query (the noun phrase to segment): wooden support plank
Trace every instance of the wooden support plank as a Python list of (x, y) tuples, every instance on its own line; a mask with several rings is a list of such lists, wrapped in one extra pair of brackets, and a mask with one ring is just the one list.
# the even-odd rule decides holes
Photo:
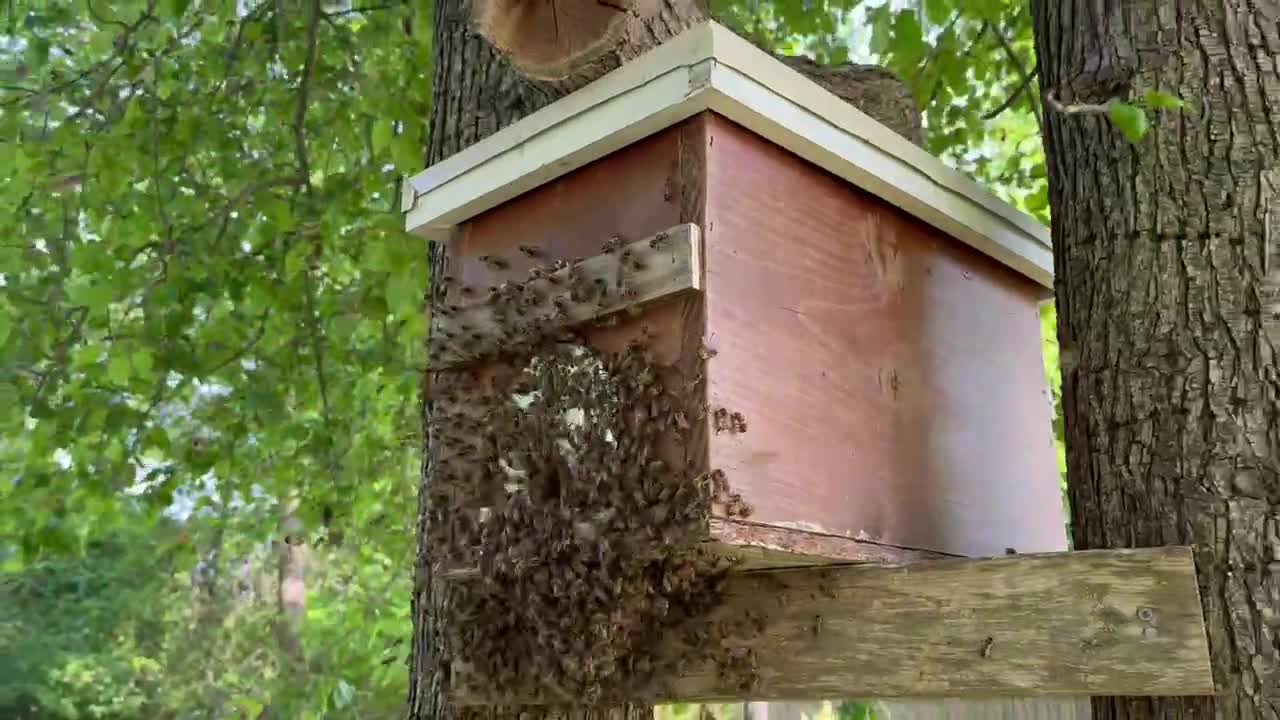
[[(714, 663), (688, 668), (681, 677), (664, 679), (657, 694), (662, 701), (723, 701), (732, 699), (795, 700), (830, 697), (980, 698), (1109, 695), (1148, 696), (1212, 695), (1212, 676), (1192, 553), (1188, 547), (1164, 547), (1151, 549), (1086, 551), (978, 559), (953, 559), (886, 566), (862, 565), (753, 571), (732, 577), (720, 613), (729, 618), (752, 612), (766, 614), (763, 633), (742, 643), (755, 652), (758, 682), (748, 694), (738, 689), (740, 677), (723, 678)], [(538, 692), (526, 691), (503, 697), (459, 696), (460, 703), (537, 702)], [(679, 630), (671, 632), (673, 654), (678, 646)]]
[(458, 303), (447, 302), (433, 319), (430, 359), (434, 369), (445, 369), (477, 360), (517, 345), (523, 340), (601, 319), (618, 312), (635, 308), (684, 291), (701, 288), (701, 255), (699, 227), (687, 222), (645, 239), (623, 245), (611, 252), (600, 254), (520, 282), (486, 290), (482, 298)]

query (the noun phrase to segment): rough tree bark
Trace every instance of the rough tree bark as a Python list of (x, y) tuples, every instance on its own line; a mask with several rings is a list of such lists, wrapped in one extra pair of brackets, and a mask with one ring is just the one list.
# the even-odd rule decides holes
[(1218, 695), (1215, 700), (1098, 698), (1095, 718), (1275, 718), (1280, 716), (1280, 677), (1275, 634), (1280, 623), (1280, 375), (1275, 351), (1280, 334), (1280, 212), (1276, 164), (1280, 141), (1280, 5), (1252, 0), (1155, 0), (1066, 2), (1037, 0), (1033, 5), (1043, 92), (1068, 108), (1159, 88), (1185, 99), (1185, 110), (1157, 117), (1153, 134), (1133, 147), (1100, 114), (1049, 112), (1045, 130), (1053, 219), (1069, 484), (1075, 544), (1080, 549), (1192, 544), (1195, 548)]
[[(427, 165), (436, 163), (544, 106), (706, 18), (706, 9), (695, 0), (641, 0), (635, 3), (533, 3), (506, 0), (434, 0), (434, 86)], [(630, 705), (613, 708), (552, 710), (532, 708), (455, 708), (446, 700), (447, 679), (438, 666), (439, 637), (434, 622), (442, 597), (432, 576), (428, 549), (421, 540), (426, 537), (425, 486), (431, 480), (430, 453), (424, 451), (419, 516), (419, 545), (413, 601), (414, 633), (408, 712), (410, 720), (451, 720), (456, 717), (479, 718), (603, 719), (634, 720), (653, 717), (651, 707)], [(431, 275), (438, 278), (446, 273), (446, 258), (442, 246), (430, 247)], [(429, 398), (423, 397), (423, 428), (429, 446), (431, 434)], [(500, 51), (481, 33), (488, 33), (506, 52)], [(565, 59), (559, 63), (548, 59), (558, 51)], [(563, 46), (556, 39), (577, 31)], [(524, 58), (523, 73), (511, 60)], [(555, 14), (557, 5), (568, 11), (567, 16)], [(433, 294), (427, 302), (440, 302)], [(618, 8), (626, 4), (635, 12)]]
[[(530, 3), (525, 0), (434, 0), (434, 87), (427, 165), (437, 163), (708, 18), (705, 0), (569, 0), (559, 3)], [(439, 635), (432, 619), (440, 614), (441, 595), (432, 576), (426, 530), (425, 488), (430, 481), (431, 407), (424, 392), (422, 421), (429, 448), (424, 452), (419, 511), (419, 543), (412, 611), (415, 625), (408, 710), (410, 720), (450, 720), (454, 718), (612, 718), (630, 720), (653, 717), (651, 707), (630, 705), (613, 708), (544, 710), (535, 708), (454, 708), (446, 701), (447, 679), (437, 666)], [(785, 62), (916, 143), (924, 143), (920, 113), (909, 93), (897, 78), (879, 68), (849, 64), (836, 69), (822, 67), (804, 58), (784, 58)], [(440, 246), (430, 248), (431, 276), (445, 275), (447, 259)], [(429, 291), (428, 304), (442, 300)]]

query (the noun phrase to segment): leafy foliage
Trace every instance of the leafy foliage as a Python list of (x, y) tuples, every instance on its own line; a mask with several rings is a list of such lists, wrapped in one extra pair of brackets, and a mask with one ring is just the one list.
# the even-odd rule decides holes
[[(389, 715), (403, 694), (419, 441), (416, 415), (427, 269), (421, 242), (402, 233), (397, 178), (421, 168), (430, 98), (430, 7), (406, 0), (352, 4), (348, 1), (16, 0), (0, 11), (0, 205), (13, 210), (0, 215), (0, 567), (0, 714), (38, 705), (42, 717), (157, 717), (273, 706), (291, 717)], [(1023, 1), (716, 0), (716, 17), (767, 46), (837, 63), (850, 59), (883, 63), (905, 80), (925, 108), (930, 150), (1043, 221), (1049, 218), (1030, 25)], [(287, 658), (272, 639), (281, 612), (271, 591), (236, 595), (237, 562), (270, 577), (287, 496), (301, 499), (296, 519), (315, 550), (300, 660)], [(221, 568), (212, 584), (215, 610), (192, 593), (192, 568)], [(1045, 312), (1047, 370), (1056, 370), (1052, 307)], [(1154, 110), (1173, 110), (1177, 99), (1152, 94), (1138, 102)], [(845, 704), (838, 713), (849, 718), (869, 706)]]

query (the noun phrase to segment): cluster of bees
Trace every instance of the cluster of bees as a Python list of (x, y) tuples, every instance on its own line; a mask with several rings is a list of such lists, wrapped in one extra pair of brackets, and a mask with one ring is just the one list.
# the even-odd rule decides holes
[[(663, 696), (662, 679), (675, 677), (692, 663), (717, 662), (726, 683), (745, 691), (757, 682), (750, 640), (763, 632), (761, 617), (716, 618), (731, 560), (710, 553), (703, 544), (713, 503), (722, 503), (732, 515), (749, 516), (751, 508), (730, 488), (724, 471), (705, 469), (689, 458), (696, 420), (719, 413), (699, 404), (701, 373), (690, 383), (674, 367), (657, 364), (641, 338), (617, 354), (593, 351), (561, 324), (523, 322), (517, 310), (532, 284), (554, 308), (548, 284), (567, 296), (592, 282), (575, 283), (568, 271), (561, 286), (546, 281), (555, 273), (543, 271), (527, 282), (493, 294), (493, 307), (504, 308), (501, 337), (519, 337), (519, 353), (504, 346), (500, 371), (452, 371), (439, 392), (433, 391), (427, 507), (436, 566), (472, 568), (475, 572), (448, 584), (443, 636), (456, 690), (491, 697), (497, 691), (538, 696), (543, 702), (590, 705)], [(726, 430), (745, 431), (745, 419), (726, 414)]]
[[(560, 260), (532, 267), (526, 279), (519, 282), (507, 281), (485, 289), (457, 283), (452, 277), (444, 277), (445, 285), (456, 288), (455, 298), (442, 303), (435, 310), (433, 337), (427, 349), (435, 367), (493, 354), (520, 355), (529, 353), (544, 340), (549, 330), (560, 330), (602, 314), (612, 307), (621, 307), (624, 315), (638, 315), (639, 290), (631, 280), (649, 268), (650, 256), (670, 246), (667, 234), (659, 233), (647, 242), (634, 246), (624, 246), (619, 236), (603, 243), (602, 252), (613, 260), (610, 273), (591, 276), (584, 268), (582, 257), (572, 261)], [(511, 261), (500, 256), (484, 255), (479, 258), (493, 273), (505, 273), (513, 270)], [(525, 261), (543, 259), (543, 253), (535, 247), (519, 246)], [(595, 324), (611, 325), (619, 322), (619, 315), (612, 313)]]

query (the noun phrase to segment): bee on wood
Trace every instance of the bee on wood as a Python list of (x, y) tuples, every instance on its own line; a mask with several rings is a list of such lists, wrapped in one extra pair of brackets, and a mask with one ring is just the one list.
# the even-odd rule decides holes
[(474, 288), (468, 285), (462, 285), (459, 290), (460, 294), (466, 297), (474, 297), (476, 293)]
[(823, 617), (820, 615), (815, 615), (812, 622), (811, 629), (811, 634), (815, 637), (819, 636), (822, 630), (823, 622)]
[(543, 251), (538, 248), (524, 244), (517, 246), (520, 253), (531, 259), (538, 259), (544, 257)]
[(484, 255), (478, 258), (492, 270), (497, 271), (503, 271), (509, 269), (510, 265), (508, 261), (500, 257), (492, 255)]
[(660, 249), (666, 245), (670, 235), (665, 231), (657, 234), (649, 240), (649, 248), (656, 250)]
[(617, 251), (622, 246), (623, 240), (620, 235), (614, 235), (603, 243), (601, 250), (603, 254), (611, 254)]
[(979, 656), (985, 659), (990, 657), (994, 639), (989, 636), (984, 638), (979, 648)]
[(744, 416), (739, 412), (732, 412), (729, 418), (730, 426), (730, 431), (737, 433), (745, 433), (747, 430), (747, 424)]
[(821, 594), (831, 599), (837, 599), (837, 594), (832, 586), (832, 577), (830, 571), (824, 571), (818, 576), (817, 587)]
[(714, 410), (713, 415), (713, 426), (717, 434), (729, 428), (728, 419), (729, 413), (725, 408), (721, 407)]
[(713, 348), (703, 345), (699, 351), (699, 358), (702, 360), (708, 360), (714, 357), (718, 354), (718, 351)]

